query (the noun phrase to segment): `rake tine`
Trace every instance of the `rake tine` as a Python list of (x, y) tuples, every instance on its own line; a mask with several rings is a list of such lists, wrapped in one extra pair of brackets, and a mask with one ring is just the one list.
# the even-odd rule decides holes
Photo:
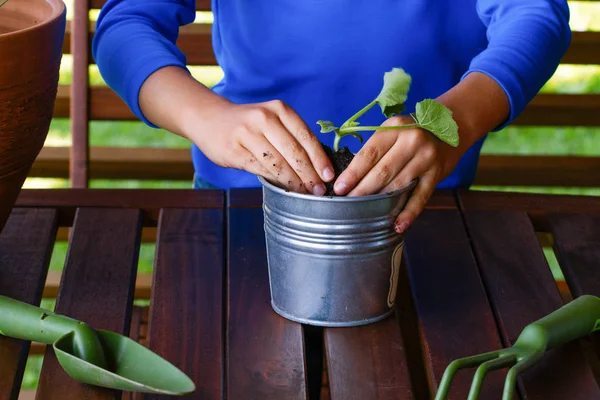
[(532, 366), (541, 358), (543, 354), (534, 353), (524, 358), (511, 368), (508, 371), (505, 383), (502, 400), (513, 400), (514, 394), (516, 387), (516, 380), (519, 374)]
[(470, 368), (499, 357), (500, 351), (493, 351), (490, 352), (463, 358), (457, 359), (451, 362), (446, 369), (442, 377), (440, 385), (436, 395), (435, 400), (445, 400), (449, 391), (451, 383), (459, 369)]
[(512, 354), (507, 354), (495, 359), (485, 362), (480, 365), (476, 371), (470, 390), (468, 397), (468, 400), (477, 400), (480, 393), (484, 378), (488, 372), (510, 366), (516, 363), (516, 355)]

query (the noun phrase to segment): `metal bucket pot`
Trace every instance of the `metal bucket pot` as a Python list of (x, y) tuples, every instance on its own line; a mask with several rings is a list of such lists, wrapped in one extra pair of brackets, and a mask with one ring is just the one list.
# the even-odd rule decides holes
[(273, 185), (261, 177), (263, 188), (263, 208), (265, 219), (265, 232), (272, 308), (280, 315), (294, 321), (311, 325), (334, 327), (358, 326), (378, 321), (392, 313), (394, 309), (399, 268), (402, 255), (403, 236), (393, 230), (395, 218), (405, 206), (416, 181), (392, 193), (355, 197), (314, 196), (290, 192)]

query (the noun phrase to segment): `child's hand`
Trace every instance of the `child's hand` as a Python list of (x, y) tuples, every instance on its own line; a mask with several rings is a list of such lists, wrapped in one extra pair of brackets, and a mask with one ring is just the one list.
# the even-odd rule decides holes
[(245, 170), (261, 176), (290, 190), (302, 193), (310, 193), (321, 196), (326, 190), (323, 181), (330, 182), (334, 177), (333, 168), (317, 137), (313, 134), (299, 116), (287, 105), (279, 101), (271, 101), (263, 103), (243, 105), (229, 104), (212, 111), (210, 116), (204, 115), (203, 130), (210, 133), (194, 135), (194, 140), (201, 150), (214, 162), (220, 166)]
[(241, 105), (230, 102), (195, 80), (187, 71), (178, 67), (165, 67), (152, 74), (142, 86), (139, 97), (142, 112), (154, 124), (193, 141), (210, 160), (223, 167), (241, 169), (263, 177), (268, 180), (292, 191), (322, 195), (327, 191), (322, 181), (329, 182), (334, 178), (333, 167), (319, 141), (293, 109), (280, 101)]
[[(393, 191), (406, 185), (415, 178), (419, 178), (418, 183), (405, 208), (396, 219), (396, 230), (400, 233), (404, 231), (422, 211), (439, 181), (449, 174), (458, 162), (457, 150), (443, 142), (429, 132), (419, 128), (411, 129), (378, 131), (369, 139), (355, 157), (349, 166), (339, 177), (334, 185), (334, 189), (338, 195), (359, 196)], [(383, 126), (410, 124), (414, 122), (410, 116), (399, 116), (388, 119)]]

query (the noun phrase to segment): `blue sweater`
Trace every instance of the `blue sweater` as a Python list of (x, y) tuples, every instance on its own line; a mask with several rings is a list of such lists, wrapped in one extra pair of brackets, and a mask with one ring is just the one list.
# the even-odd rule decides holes
[[(325, 144), (332, 145), (333, 134), (320, 134), (316, 120), (323, 119), (341, 123), (372, 100), (380, 91), (384, 72), (396, 66), (405, 69), (413, 78), (405, 112), (413, 112), (415, 103), (425, 98), (435, 98), (455, 85), (470, 71), (480, 71), (494, 78), (507, 94), (510, 102), (510, 117), (496, 131), (513, 121), (553, 74), (570, 43), (569, 12), (566, 0), (276, 0), (212, 0), (214, 53), (225, 76), (212, 90), (236, 103), (249, 103), (280, 99), (292, 106)], [(138, 92), (145, 79), (160, 67), (175, 65), (186, 69), (186, 58), (175, 46), (179, 27), (195, 20), (195, 2), (191, 0), (109, 0), (100, 13), (92, 51), (101, 73), (108, 85), (120, 95), (138, 118), (155, 128), (141, 113), (138, 103)], [(216, 166), (194, 145), (192, 151), (194, 167), (198, 176), (221, 188), (260, 187), (257, 177), (247, 172)], [(468, 151), (452, 174), (439, 184), (439, 188), (467, 187), (473, 182), (483, 138)], [(364, 125), (379, 125), (385, 120), (377, 107), (360, 118)], [(341, 141), (354, 152), (359, 149), (360, 143), (349, 136)], [(372, 134), (364, 132), (365, 141)]]

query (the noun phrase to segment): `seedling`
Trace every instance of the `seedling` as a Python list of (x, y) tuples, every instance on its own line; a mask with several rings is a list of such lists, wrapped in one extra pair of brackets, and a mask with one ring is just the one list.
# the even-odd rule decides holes
[(7, 0), (2, 1), (0, 3), (0, 7), (1, 7), (9, 1)]
[(389, 72), (384, 73), (384, 82), (382, 90), (375, 99), (337, 128), (332, 121), (321, 120), (317, 122), (321, 127), (321, 133), (335, 132), (333, 151), (338, 152), (340, 140), (347, 135), (351, 135), (363, 142), (363, 137), (357, 132), (362, 131), (371, 131), (394, 130), (414, 128), (421, 128), (430, 132), (443, 141), (454, 147), (459, 145), (458, 127), (452, 116), (452, 111), (442, 104), (432, 99), (425, 99), (416, 104), (415, 113), (410, 114), (416, 123), (394, 126), (361, 126), (357, 119), (378, 103), (383, 113), (388, 118), (399, 114), (405, 110), (405, 105), (411, 82), (411, 77), (402, 68), (394, 68)]

